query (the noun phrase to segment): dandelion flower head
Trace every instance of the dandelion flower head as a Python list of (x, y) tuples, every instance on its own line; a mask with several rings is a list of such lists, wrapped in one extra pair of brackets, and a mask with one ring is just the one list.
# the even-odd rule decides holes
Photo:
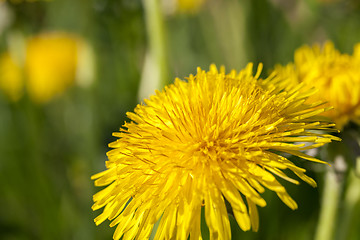
[(21, 66), (9, 52), (4, 52), (0, 57), (0, 88), (5, 95), (12, 101), (18, 101), (21, 97), (23, 93), (23, 84), (24, 86), (23, 79), (22, 70)]
[(40, 34), (32, 36), (25, 40), (22, 36), (16, 38), (12, 47), (9, 46), (8, 51), (0, 55), (0, 89), (13, 101), (19, 100), (23, 95), (25, 88), (30, 99), (37, 103), (45, 103), (61, 94), (71, 85), (76, 81), (79, 86), (86, 87), (92, 83), (93, 71), (93, 57), (91, 47), (81, 38), (72, 34), (64, 32), (45, 32)]
[(180, 12), (187, 13), (193, 13), (198, 12), (205, 2), (207, 0), (176, 0), (175, 2), (177, 10)]
[(205, 4), (206, 0), (162, 0), (162, 8), (165, 14), (167, 15), (188, 14), (195, 14), (199, 12)]
[(222, 67), (219, 71), (213, 64), (208, 72), (198, 68), (196, 76), (190, 75), (186, 82), (176, 78), (174, 83), (147, 99), (126, 115), (132, 122), (126, 122), (120, 130), (113, 135), (119, 138), (108, 146), (114, 149), (107, 153), (106, 170), (93, 176), (96, 186), (107, 186), (93, 196), (94, 201), (93, 210), (104, 208), (102, 213), (94, 220), (97, 225), (109, 218), (111, 227), (116, 226), (113, 239), (148, 239), (155, 223), (160, 221), (154, 239), (201, 239), (201, 213), (203, 209), (211, 239), (232, 239), (226, 201), (231, 205), (232, 213), (241, 229), (257, 231), (259, 226), (257, 206), (263, 207), (267, 204), (261, 195), (267, 188), (274, 191), (283, 202), (293, 210), (298, 206), (279, 182), (278, 177), (299, 185), (299, 181), (283, 173), (286, 169), (315, 188), (316, 182), (306, 175), (304, 169), (297, 166), (279, 153), (288, 153), (311, 161), (322, 162), (301, 152), (305, 150), (320, 146), (337, 138), (330, 135), (311, 130), (323, 129), (331, 129), (333, 125), (316, 116), (325, 110), (320, 103), (304, 104), (307, 97), (312, 94), (314, 90), (302, 91), (300, 85), (291, 91), (284, 91), (276, 85), (275, 76), (260, 81), (261, 64), (254, 77), (251, 63), (245, 69), (238, 73), (233, 70), (227, 75)]
[(276, 66), (274, 70), (286, 80), (282, 84), (288, 84), (288, 89), (301, 82), (305, 83), (308, 87), (314, 87), (319, 91), (309, 98), (309, 102), (313, 102), (321, 100), (328, 103), (326, 104), (335, 108), (322, 114), (329, 117), (336, 122), (338, 128), (340, 129), (350, 121), (360, 123), (360, 45), (355, 46), (355, 50), (353, 55), (343, 54), (336, 50), (331, 42), (326, 42), (322, 49), (318, 44), (312, 47), (304, 46), (296, 50), (294, 57), (294, 63), (291, 63), (286, 66)]
[(35, 36), (28, 40), (26, 48), (26, 53), (25, 68), (27, 79), (27, 89), (32, 100), (39, 103), (43, 103), (47, 102), (54, 97), (64, 92), (66, 88), (70, 86), (75, 80), (78, 63), (78, 53), (81, 43), (78, 38), (70, 34), (58, 32), (52, 33), (45, 33)]

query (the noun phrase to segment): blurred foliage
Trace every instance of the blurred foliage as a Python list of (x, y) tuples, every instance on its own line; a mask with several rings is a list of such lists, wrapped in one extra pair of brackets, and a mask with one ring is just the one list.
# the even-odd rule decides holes
[[(96, 227), (92, 220), (100, 212), (91, 212), (92, 196), (95, 190), (89, 176), (105, 169), (107, 144), (114, 140), (111, 136), (126, 120), (126, 112), (131, 111), (137, 103), (137, 93), (146, 51), (148, 45), (143, 5), (140, 0), (54, 0), (33, 2), (23, 1), (19, 3), (0, 1), (0, 54), (8, 52), (10, 47), (14, 48), (13, 35), (18, 33), (25, 39), (44, 32), (61, 31), (72, 33), (81, 37), (93, 48), (95, 65), (95, 78), (91, 86), (85, 87), (75, 85), (43, 106), (35, 103), (26, 94), (17, 101), (10, 101), (4, 93), (0, 93), (0, 190), (2, 194), (0, 201), (0, 239), (111, 239), (113, 230), (105, 224)], [(325, 1), (315, 0), (298, 1), (278, 0), (207, 0), (198, 12), (186, 13), (170, 12), (166, 14), (170, 79), (177, 77), (183, 78), (196, 71), (197, 66), (207, 69), (211, 63), (239, 70), (248, 62), (263, 62), (266, 70), (278, 63), (285, 64), (292, 60), (294, 50), (302, 45), (332, 40), (340, 51), (351, 53), (353, 45), (360, 40), (360, 4), (354, 0)], [(304, 162), (305, 167), (312, 170), (309, 174), (318, 181), (320, 188), (314, 189), (304, 183), (298, 186), (282, 182), (299, 205), (298, 211), (289, 210), (273, 193), (265, 192), (268, 207), (260, 209), (260, 229), (258, 233), (242, 232), (232, 220), (233, 239), (311, 239), (314, 233), (319, 210), (319, 194), (321, 187), (322, 169), (317, 165)], [(359, 218), (354, 217), (348, 239), (358, 239), (360, 231), (357, 227), (360, 223)], [(355, 216), (360, 214), (360, 207), (358, 202)]]

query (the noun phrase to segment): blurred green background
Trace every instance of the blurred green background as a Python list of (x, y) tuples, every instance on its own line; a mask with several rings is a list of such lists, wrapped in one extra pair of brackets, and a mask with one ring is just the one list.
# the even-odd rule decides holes
[[(142, 75), (148, 44), (148, 33), (142, 0), (54, 0), (50, 1), (0, 1), (0, 53), (9, 51), (11, 46), (17, 48), (15, 39), (28, 38), (43, 32), (59, 31), (73, 33), (85, 41), (92, 50), (93, 66), (86, 70), (93, 74), (93, 81), (85, 87), (75, 83), (61, 94), (42, 104), (34, 103), (26, 93), (17, 101), (10, 101), (4, 93), (0, 94), (0, 239), (112, 239), (113, 230), (108, 225), (108, 221), (96, 227), (92, 220), (100, 213), (91, 211), (92, 196), (97, 190), (89, 176), (105, 169), (107, 144), (116, 139), (110, 135), (121, 127), (126, 119), (125, 112), (132, 111), (138, 102), (138, 92), (141, 78), (146, 79), (148, 75)], [(164, 9), (165, 28), (167, 43), (168, 81), (178, 77), (183, 79), (191, 73), (196, 73), (196, 66), (207, 70), (211, 63), (240, 70), (249, 62), (264, 63), (265, 72), (278, 63), (285, 64), (293, 59), (293, 51), (302, 45), (331, 40), (341, 52), (352, 53), (353, 45), (360, 40), (360, 2), (356, 0), (321, 1), (317, 0), (209, 0), (197, 11), (179, 13), (170, 8)], [(297, 186), (281, 181), (298, 204), (300, 209), (292, 211), (279, 200), (274, 193), (267, 191), (264, 196), (269, 206), (259, 209), (260, 229), (258, 233), (242, 232), (232, 218), (233, 239), (313, 239), (319, 211), (322, 173), (321, 166), (305, 163), (298, 159), (293, 160), (310, 170), (309, 175), (318, 181), (319, 189), (314, 189), (304, 183)], [(347, 239), (359, 239), (360, 207), (358, 203)]]

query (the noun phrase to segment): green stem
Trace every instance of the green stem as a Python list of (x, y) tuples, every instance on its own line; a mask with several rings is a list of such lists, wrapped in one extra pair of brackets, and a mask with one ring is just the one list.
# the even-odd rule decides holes
[(360, 200), (360, 178), (355, 175), (354, 171), (350, 171), (348, 179), (348, 184), (347, 188), (345, 192), (343, 208), (339, 217), (339, 225), (338, 229), (337, 239), (341, 240), (342, 239), (348, 239), (349, 231), (349, 230), (351, 226), (351, 222), (356, 205)]
[(338, 212), (338, 208), (343, 186), (343, 181), (341, 177), (337, 176), (336, 172), (335, 167), (329, 167), (328, 171), (325, 174), (324, 185), (324, 189), (322, 195), (322, 199), (319, 220), (315, 235), (315, 240), (330, 240), (334, 238), (334, 232), (336, 225), (335, 226)]
[[(163, 87), (169, 83), (168, 68), (167, 50), (166, 31), (164, 18), (160, 0), (143, 0), (144, 7), (145, 13), (145, 21), (147, 29), (147, 33), (149, 48), (148, 56), (146, 57), (144, 66), (144, 70), (142, 78), (142, 91), (140, 88), (139, 98), (147, 97), (150, 94), (156, 89)], [(155, 84), (150, 82), (157, 82)], [(150, 61), (152, 63), (147, 63)]]

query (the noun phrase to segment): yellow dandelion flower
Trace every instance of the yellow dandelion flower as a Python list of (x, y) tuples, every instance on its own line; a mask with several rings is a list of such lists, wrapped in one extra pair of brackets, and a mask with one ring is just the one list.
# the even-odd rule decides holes
[(356, 46), (354, 52), (353, 56), (346, 54), (342, 54), (336, 50), (331, 42), (326, 42), (322, 49), (317, 44), (312, 47), (304, 46), (295, 51), (294, 62), (284, 67), (279, 65), (275, 67), (275, 71), (285, 80), (283, 84), (288, 84), (288, 89), (299, 83), (303, 83), (309, 88), (314, 87), (319, 91), (307, 100), (310, 102), (322, 101), (327, 102), (328, 107), (333, 105), (334, 109), (323, 113), (323, 115), (328, 116), (336, 122), (338, 128), (340, 129), (351, 120), (356, 122), (360, 122), (360, 45)]
[(23, 93), (23, 87), (24, 83), (23, 82), (22, 69), (21, 67), (11, 55), (8, 52), (3, 54), (0, 57), (0, 89), (4, 92), (2, 93), (6, 94), (11, 101), (16, 101), (20, 99)]
[(81, 44), (78, 38), (66, 33), (45, 33), (32, 38), (27, 42), (26, 51), (25, 69), (27, 78), (27, 87), (30, 97), (36, 102), (43, 103), (48, 101), (65, 90), (69, 86), (73, 83), (75, 79), (78, 61), (78, 56), (79, 44)]
[(202, 5), (204, 4), (205, 0), (176, 0), (177, 4), (177, 8), (179, 12), (195, 12), (199, 11)]
[(136, 107), (134, 112), (126, 113), (131, 122), (126, 122), (121, 130), (112, 134), (120, 139), (108, 145), (114, 149), (108, 152), (107, 170), (92, 176), (96, 186), (108, 186), (93, 196), (94, 203), (93, 210), (104, 208), (102, 213), (94, 220), (97, 225), (108, 219), (112, 221), (110, 227), (117, 226), (114, 235), (114, 239), (148, 239), (155, 223), (160, 220), (154, 239), (201, 239), (200, 223), (202, 207), (205, 213), (205, 219), (210, 231), (210, 239), (231, 239), (231, 231), (225, 201), (229, 202), (238, 225), (245, 231), (251, 229), (257, 231), (259, 226), (257, 206), (265, 207), (266, 203), (261, 195), (266, 188), (275, 192), (284, 203), (292, 209), (296, 209), (297, 205), (277, 179), (279, 177), (295, 184), (299, 182), (283, 173), (287, 168), (301, 179), (315, 187), (315, 181), (306, 175), (304, 169), (297, 166), (279, 153), (287, 153), (315, 162), (322, 162), (300, 151), (320, 146), (338, 138), (315, 130), (331, 129), (333, 125), (316, 116), (325, 110), (319, 103), (303, 104), (306, 99), (313, 91), (301, 91), (301, 86), (287, 92), (277, 86), (273, 76), (263, 80), (258, 80), (261, 70), (261, 64), (255, 76), (253, 76), (251, 63), (245, 69), (238, 73), (234, 70), (227, 75), (222, 67), (219, 71), (213, 64), (208, 72), (198, 69), (196, 76), (190, 75), (186, 82), (176, 78), (174, 83)]

